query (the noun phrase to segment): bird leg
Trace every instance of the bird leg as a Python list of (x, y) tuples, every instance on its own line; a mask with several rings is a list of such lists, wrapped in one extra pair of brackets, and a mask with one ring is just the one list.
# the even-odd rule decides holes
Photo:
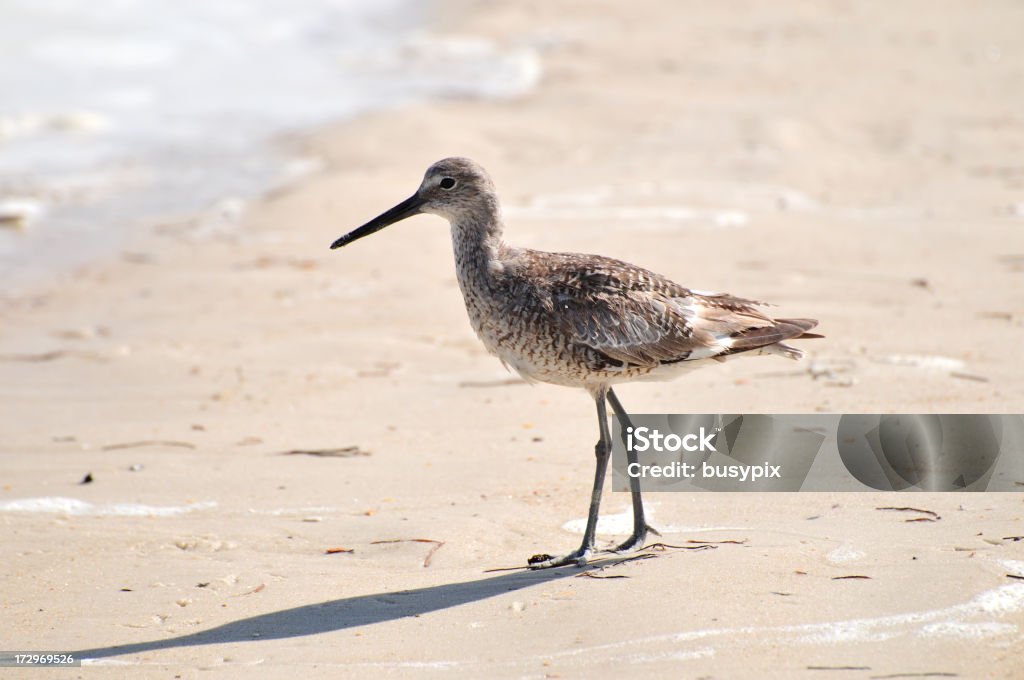
[[(612, 550), (612, 552), (628, 552), (642, 548), (648, 532), (661, 535), (646, 523), (641, 495), (639, 479), (635, 477), (630, 477), (630, 490), (634, 517), (633, 526), (633, 532), (630, 538)], [(620, 420), (620, 434), (626, 447), (626, 451), (628, 464), (638, 463), (637, 453), (626, 444), (626, 436), (627, 428), (632, 428), (632, 423), (627, 413), (613, 390), (609, 388), (607, 392), (607, 399), (613, 410)]]
[[(609, 458), (611, 453), (611, 437), (609, 433), (606, 406), (606, 394), (604, 390), (595, 395), (600, 433), (600, 437), (595, 447), (596, 466), (593, 488), (582, 545), (575, 551), (560, 557), (554, 557), (544, 554), (532, 556), (528, 561), (530, 569), (542, 569), (570, 565), (584, 566), (593, 552), (601, 497)], [(641, 508), (641, 523), (643, 523)]]

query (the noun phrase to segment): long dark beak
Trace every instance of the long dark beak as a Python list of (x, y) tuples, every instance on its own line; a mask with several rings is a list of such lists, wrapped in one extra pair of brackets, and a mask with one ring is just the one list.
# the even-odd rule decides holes
[(330, 249), (336, 249), (344, 246), (354, 241), (374, 233), (394, 223), (420, 213), (425, 201), (417, 195), (414, 195), (368, 222), (333, 242)]

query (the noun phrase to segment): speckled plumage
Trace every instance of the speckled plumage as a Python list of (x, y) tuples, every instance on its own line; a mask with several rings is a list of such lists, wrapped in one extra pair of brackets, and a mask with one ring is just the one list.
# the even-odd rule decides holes
[[(746, 352), (776, 354), (799, 359), (801, 352), (783, 343), (789, 338), (817, 337), (806, 332), (818, 323), (810, 319), (772, 319), (759, 310), (763, 303), (727, 295), (692, 291), (658, 274), (627, 263), (598, 255), (544, 252), (508, 246), (502, 239), (503, 225), (495, 188), (484, 170), (468, 158), (448, 158), (431, 165), (415, 195), (334, 242), (332, 248), (339, 248), (405, 218), (424, 212), (438, 215), (450, 221), (457, 276), (472, 326), (488, 350), (526, 379), (587, 389), (596, 399), (600, 438), (595, 449), (597, 464), (586, 529), (580, 549), (559, 558), (536, 554), (528, 563), (533, 569), (585, 563), (593, 551), (600, 499), (611, 446), (605, 403), (610, 404), (626, 429), (630, 420), (611, 386), (629, 380), (665, 378), (692, 366)], [(638, 480), (629, 479), (634, 513), (633, 535), (614, 550), (632, 550), (641, 546), (650, 528), (646, 523)], [(636, 463), (636, 453), (627, 448), (628, 461)]]
[(502, 223), (494, 187), (484, 171), (471, 161), (457, 158), (440, 161), (427, 170), (424, 186), (434, 177), (455, 177), (459, 183), (450, 192), (463, 190), (442, 208), (424, 209), (450, 219), (457, 276), (473, 328), (488, 350), (526, 379), (597, 391), (606, 386), (631, 380), (668, 378), (696, 362), (767, 347), (782, 354), (799, 357), (799, 351), (780, 343), (789, 338), (798, 337), (817, 323), (812, 320), (771, 319), (757, 309), (762, 303), (726, 295), (694, 292), (660, 275), (622, 261), (596, 255), (544, 252), (507, 246), (502, 240)]

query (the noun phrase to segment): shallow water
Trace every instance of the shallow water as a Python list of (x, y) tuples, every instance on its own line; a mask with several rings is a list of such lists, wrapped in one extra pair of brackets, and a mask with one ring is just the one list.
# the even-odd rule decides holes
[(9, 0), (0, 5), (0, 157), (0, 279), (9, 291), (15, 282), (48, 275), (111, 250), (131, 232), (159, 217), (190, 215), (218, 204), (236, 213), (246, 197), (316, 169), (316, 163), (270, 141), (276, 137), (411, 100), (450, 96), (504, 97), (519, 94), (534, 84), (539, 68), (535, 53), (525, 48), (502, 49), (488, 41), (471, 37), (438, 37), (425, 30), (432, 4), (401, 0), (308, 0), (304, 2), (224, 0), (163, 3), (156, 0)]

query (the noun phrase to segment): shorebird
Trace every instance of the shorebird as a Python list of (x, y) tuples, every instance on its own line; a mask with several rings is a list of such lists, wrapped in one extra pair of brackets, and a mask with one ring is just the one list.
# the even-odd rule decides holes
[[(470, 159), (453, 157), (431, 164), (414, 195), (332, 243), (331, 249), (340, 248), (404, 219), (423, 213), (441, 216), (450, 222), (457, 277), (472, 327), (487, 349), (529, 382), (541, 382), (586, 389), (596, 402), (599, 429), (594, 480), (583, 542), (577, 550), (557, 558), (546, 554), (532, 556), (527, 563), (532, 569), (585, 564), (594, 554), (599, 505), (612, 446), (606, 407), (610, 403), (625, 433), (632, 423), (612, 387), (617, 383), (645, 379), (666, 379), (695, 366), (741, 354), (775, 354), (798, 360), (803, 352), (783, 343), (790, 339), (820, 337), (806, 332), (818, 324), (816, 320), (771, 318), (759, 310), (766, 303), (685, 288), (660, 275), (628, 263), (599, 255), (545, 252), (510, 246), (502, 240), (503, 224), (494, 184), (484, 169)], [(621, 553), (641, 548), (651, 527), (646, 523), (638, 479), (631, 478), (633, 535), (610, 552)], [(627, 448), (630, 463), (636, 462), (636, 453)]]

